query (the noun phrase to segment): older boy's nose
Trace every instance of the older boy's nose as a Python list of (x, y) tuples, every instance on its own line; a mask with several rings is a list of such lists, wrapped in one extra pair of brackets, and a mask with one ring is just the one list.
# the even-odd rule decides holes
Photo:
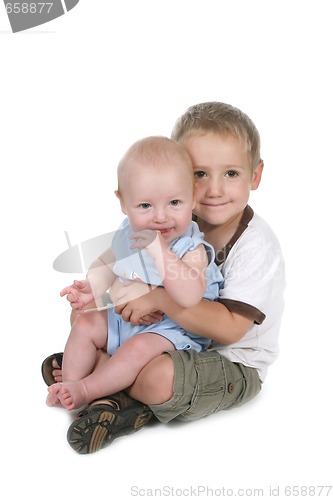
[(223, 193), (224, 192), (223, 185), (220, 181), (216, 180), (211, 180), (208, 185), (207, 188), (207, 195), (212, 197), (217, 196), (221, 196)]

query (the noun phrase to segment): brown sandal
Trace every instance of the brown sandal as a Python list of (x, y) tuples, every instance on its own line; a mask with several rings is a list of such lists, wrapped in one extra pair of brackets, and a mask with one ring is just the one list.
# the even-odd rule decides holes
[(54, 378), (52, 373), (55, 368), (54, 367), (52, 363), (54, 359), (55, 359), (58, 364), (60, 368), (62, 367), (63, 353), (56, 353), (47, 357), (43, 362), (41, 368), (42, 376), (47, 386), (53, 385), (56, 382)]
[(122, 391), (115, 394), (95, 401), (90, 404), (78, 414), (78, 418), (72, 422), (68, 430), (67, 437), (68, 442), (75, 451), (81, 454), (90, 454), (108, 446), (115, 438), (135, 432), (143, 427), (153, 417), (153, 413), (147, 405), (135, 400)]

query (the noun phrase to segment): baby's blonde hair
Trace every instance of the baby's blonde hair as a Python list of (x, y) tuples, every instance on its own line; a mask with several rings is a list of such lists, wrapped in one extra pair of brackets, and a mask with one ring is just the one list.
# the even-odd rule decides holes
[(132, 169), (137, 169), (143, 166), (152, 168), (152, 175), (158, 175), (159, 169), (164, 168), (166, 163), (172, 165), (176, 160), (178, 166), (181, 164), (188, 170), (190, 182), (194, 183), (193, 166), (189, 155), (183, 146), (175, 140), (160, 136), (151, 136), (142, 139), (134, 143), (127, 151), (118, 164), (118, 187), (119, 191), (130, 174)]
[(177, 121), (172, 132), (171, 137), (180, 143), (188, 137), (196, 135), (204, 135), (205, 133), (212, 132), (221, 135), (231, 135), (236, 138), (243, 140), (247, 148), (248, 153), (250, 157), (251, 165), (253, 171), (256, 169), (261, 161), (260, 154), (260, 139), (259, 132), (250, 118), (242, 111), (228, 104), (213, 101), (199, 104), (189, 107), (181, 117)]

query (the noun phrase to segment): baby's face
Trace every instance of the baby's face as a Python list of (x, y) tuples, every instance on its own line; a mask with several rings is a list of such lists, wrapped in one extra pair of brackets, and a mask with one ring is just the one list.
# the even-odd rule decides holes
[(159, 231), (168, 243), (185, 233), (191, 221), (194, 204), (192, 173), (180, 165), (172, 165), (166, 164), (154, 171), (153, 166), (141, 167), (132, 171), (121, 194), (121, 204), (123, 212), (127, 215), (134, 231), (150, 229)]

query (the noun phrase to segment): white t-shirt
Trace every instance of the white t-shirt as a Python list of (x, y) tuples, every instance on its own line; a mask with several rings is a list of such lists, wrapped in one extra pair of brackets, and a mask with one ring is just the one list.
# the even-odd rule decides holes
[(283, 295), (285, 284), (284, 262), (279, 243), (273, 231), (263, 219), (254, 213), (248, 205), (245, 210), (240, 224), (239, 229), (226, 249), (216, 256), (221, 262), (221, 270), (225, 281), (220, 293), (219, 301), (227, 307), (230, 311), (239, 313), (248, 318), (253, 320), (253, 326), (242, 339), (235, 343), (227, 345), (223, 345), (213, 342), (211, 348), (216, 349), (224, 356), (233, 362), (238, 362), (257, 369), (262, 383), (265, 378), (268, 366), (273, 363), (278, 355), (278, 337), (284, 304)]

